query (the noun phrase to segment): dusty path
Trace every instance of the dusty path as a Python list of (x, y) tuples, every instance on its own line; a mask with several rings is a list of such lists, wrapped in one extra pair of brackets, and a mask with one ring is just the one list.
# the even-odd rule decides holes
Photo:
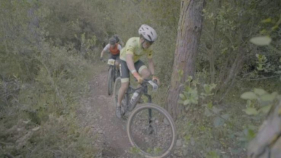
[(107, 72), (105, 68), (99, 75), (95, 75), (90, 86), (91, 89), (89, 98), (83, 100), (80, 108), (77, 113), (80, 124), (85, 128), (87, 126), (91, 128), (92, 135), (97, 135), (97, 142), (95, 142), (102, 151), (99, 157), (106, 158), (129, 158), (133, 156), (128, 153), (131, 147), (126, 132), (126, 121), (118, 119), (115, 115), (115, 109), (113, 105), (113, 97), (107, 95)]

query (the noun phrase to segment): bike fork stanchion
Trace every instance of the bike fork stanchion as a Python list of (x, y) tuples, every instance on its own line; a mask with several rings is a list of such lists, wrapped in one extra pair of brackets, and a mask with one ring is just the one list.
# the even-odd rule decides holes
[(115, 76), (114, 72), (115, 72), (113, 65), (112, 67), (111, 78), (111, 82), (115, 83)]
[[(148, 134), (152, 134), (153, 132), (153, 128), (151, 124), (152, 124), (152, 109), (148, 109), (149, 120), (148, 121), (149, 124), (148, 129)], [(151, 103), (152, 101), (152, 100), (150, 95), (146, 95), (148, 98), (148, 103)]]
[(149, 123), (148, 130), (148, 134), (152, 134), (153, 133), (152, 120), (152, 109), (148, 109), (149, 117)]

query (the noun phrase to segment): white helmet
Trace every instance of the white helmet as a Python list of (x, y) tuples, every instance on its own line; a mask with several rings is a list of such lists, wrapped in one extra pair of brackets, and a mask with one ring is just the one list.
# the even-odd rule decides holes
[(141, 25), (141, 26), (138, 31), (139, 35), (142, 35), (147, 41), (154, 42), (156, 40), (157, 36), (157, 34), (155, 30), (151, 27), (145, 24)]

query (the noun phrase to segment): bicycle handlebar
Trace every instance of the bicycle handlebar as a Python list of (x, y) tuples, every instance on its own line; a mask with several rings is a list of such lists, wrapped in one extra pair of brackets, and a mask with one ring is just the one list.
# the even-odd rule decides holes
[(152, 87), (153, 91), (156, 91), (158, 89), (158, 85), (157, 82), (154, 81), (149, 79), (144, 79), (143, 84), (142, 82), (142, 86), (144, 84), (150, 84)]

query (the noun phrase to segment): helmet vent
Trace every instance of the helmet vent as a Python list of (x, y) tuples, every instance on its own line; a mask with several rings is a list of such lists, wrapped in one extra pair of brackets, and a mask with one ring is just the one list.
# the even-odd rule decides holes
[(150, 40), (151, 42), (152, 40), (152, 39), (150, 35), (148, 35), (148, 36)]

